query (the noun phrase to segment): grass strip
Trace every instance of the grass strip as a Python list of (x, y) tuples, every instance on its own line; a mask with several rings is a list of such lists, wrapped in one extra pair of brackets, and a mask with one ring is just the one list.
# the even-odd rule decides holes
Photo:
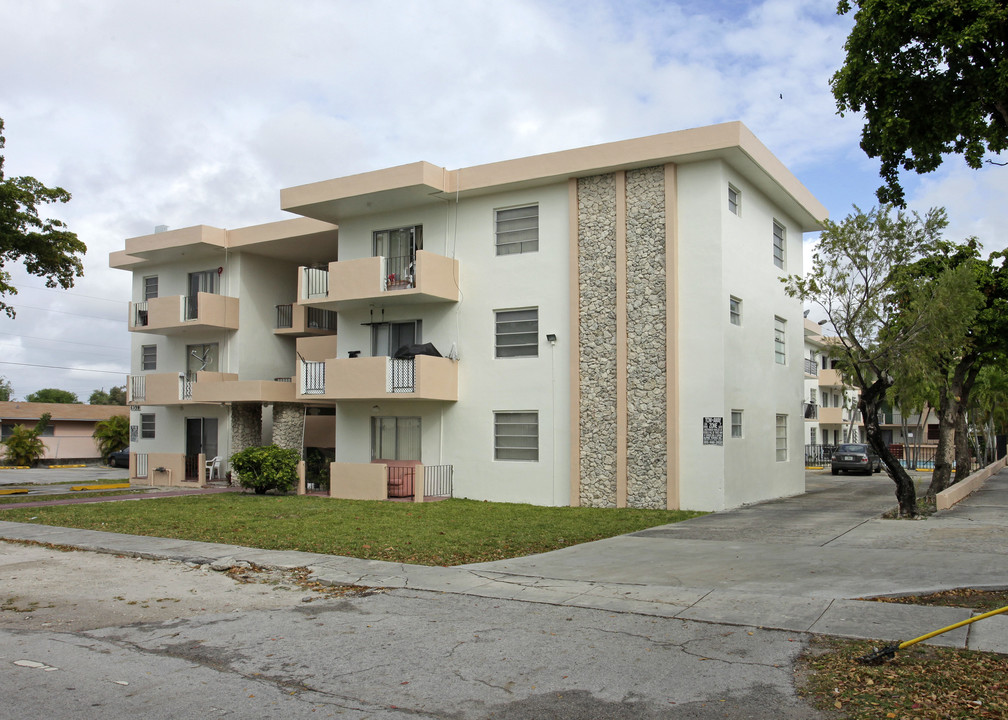
[(427, 565), (444, 566), (503, 559), (534, 554), (692, 518), (705, 513), (686, 511), (539, 506), (455, 499), (426, 503), (401, 503), (345, 500), (302, 496), (257, 496), (252, 494), (224, 493), (212, 495), (148, 499), (141, 502), (84, 504), (21, 509), (13, 508), (0, 511), (0, 519), (133, 534), (242, 545), (266, 549), (293, 550)]
[(820, 709), (839, 711), (850, 720), (871, 720), (894, 718), (910, 720), (953, 719), (1003, 719), (1008, 716), (1008, 658), (997, 654), (922, 645), (915, 645), (898, 652), (896, 658), (878, 666), (859, 665), (857, 658), (886, 643), (817, 637), (799, 660), (797, 670), (801, 679), (799, 691)]

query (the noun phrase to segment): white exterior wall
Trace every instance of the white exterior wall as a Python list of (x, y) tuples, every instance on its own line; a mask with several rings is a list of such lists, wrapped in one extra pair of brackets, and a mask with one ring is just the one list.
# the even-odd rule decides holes
[[(804, 334), (800, 303), (787, 296), (778, 278), (790, 272), (801, 272), (801, 230), (753, 187), (719, 161), (680, 166), (678, 171), (680, 231), (679, 362), (680, 403), (681, 507), (693, 509), (722, 509), (777, 496), (797, 494), (804, 490), (803, 435), (806, 431), (801, 406)], [(724, 420), (724, 447), (702, 445), (702, 421), (704, 416), (721, 416)], [(787, 262), (783, 272), (773, 263), (772, 224), (775, 219), (787, 228)], [(787, 320), (787, 365), (775, 363), (774, 330), (775, 316)], [(788, 461), (776, 462), (776, 414), (788, 415)], [(737, 217), (727, 209), (728, 182), (741, 191), (741, 214)], [(729, 296), (742, 299), (742, 326), (731, 325), (729, 317)], [(743, 438), (731, 438), (731, 410), (743, 410)]]
[[(337, 409), (337, 462), (370, 462), (370, 416), (375, 415), (420, 416), (423, 436), (422, 463), (454, 465), (454, 495), (559, 506), (569, 504), (569, 347), (569, 227), (566, 183), (542, 188), (482, 196), (434, 208), (422, 208), (348, 220), (341, 225), (340, 260), (371, 256), (373, 230), (423, 224), (424, 250), (458, 258), (460, 266), (460, 302), (451, 303), (391, 305), (385, 308), (384, 321), (422, 319), (422, 341), (431, 342), (446, 356), (454, 341), (459, 352), (459, 399), (458, 403), (384, 402), (373, 412), (373, 403), (339, 403)], [(540, 444), (538, 462), (493, 461), (493, 412), (510, 411), (538, 411)], [(496, 359), (494, 351), (494, 312), (500, 309), (539, 307), (539, 357)], [(539, 252), (504, 256), (495, 255), (494, 209), (539, 203)], [(361, 350), (364, 357), (371, 354), (370, 328), (359, 324), (371, 318), (367, 309), (340, 312), (340, 356), (347, 350)], [(549, 331), (559, 336), (555, 349), (544, 338)], [(382, 321), (381, 310), (375, 309), (374, 322)]]
[(276, 315), (276, 305), (294, 303), (297, 293), (297, 264), (242, 252), (233, 264), (239, 272), (235, 273), (239, 302), (239, 328), (234, 334), (227, 361), (229, 372), (237, 373), (240, 380), (271, 380), (276, 377), (291, 377), (297, 373), (294, 337), (277, 336), (273, 333)]

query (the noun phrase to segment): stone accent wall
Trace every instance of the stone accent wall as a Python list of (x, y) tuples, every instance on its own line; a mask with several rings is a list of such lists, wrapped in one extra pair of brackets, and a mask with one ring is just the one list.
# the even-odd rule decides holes
[(231, 409), (231, 431), (232, 453), (238, 452), (248, 447), (257, 446), (262, 443), (262, 405), (257, 403), (234, 403)]
[(630, 171), (626, 173), (627, 227), (627, 343), (628, 472), (627, 503), (629, 507), (665, 509), (667, 492), (666, 401), (666, 241), (664, 167), (659, 166)]
[(295, 449), (301, 452), (304, 433), (304, 408), (301, 404), (289, 403), (276, 403), (273, 407), (273, 443), (279, 447)]
[(616, 315), (615, 311), (616, 281), (615, 245), (616, 235), (615, 179), (611, 174), (578, 179), (578, 246), (580, 325), (579, 332), (580, 358), (580, 504), (593, 507), (616, 507)]

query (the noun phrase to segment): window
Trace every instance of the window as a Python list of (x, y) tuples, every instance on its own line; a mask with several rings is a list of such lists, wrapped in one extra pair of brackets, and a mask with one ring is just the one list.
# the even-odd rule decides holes
[(734, 296), (730, 296), (730, 323), (737, 326), (741, 326), (742, 308), (742, 301)]
[(204, 344), (188, 345), (186, 351), (186, 371), (189, 376), (194, 376), (196, 372), (204, 371), (209, 372), (218, 372), (218, 359), (219, 355), (217, 342), (209, 344)]
[(822, 399), (822, 407), (829, 407), (829, 397), (830, 397), (829, 393), (825, 391), (821, 391)]
[(785, 228), (775, 220), (773, 223), (773, 254), (774, 264), (781, 269), (785, 269)]
[(776, 417), (776, 462), (787, 461), (787, 414), (778, 414)]
[(141, 347), (141, 370), (155, 370), (157, 363), (157, 345), (145, 345)]
[(155, 438), (155, 416), (152, 412), (151, 414), (140, 414), (140, 421), (141, 430), (140, 434), (141, 438)]
[(372, 325), (372, 356), (376, 357), (383, 356), (392, 357), (402, 346), (421, 343), (421, 320), (414, 321), (378, 323)]
[(538, 308), (518, 310), (503, 310), (495, 312), (495, 357), (499, 358), (522, 357), (538, 357)]
[(775, 324), (774, 338), (775, 352), (775, 361), (777, 364), (786, 365), (787, 356), (786, 339), (786, 320), (776, 316), (774, 320)]
[(743, 437), (743, 410), (731, 410), (731, 437), (735, 438), (739, 438)]
[(158, 297), (158, 276), (148, 276), (143, 278), (143, 284), (144, 300), (149, 300)]
[(495, 211), (495, 231), (496, 255), (502, 255), (533, 252), (538, 251), (539, 217), (539, 208), (537, 204), (528, 206), (505, 209)]
[(814, 427), (810, 427), (810, 445), (815, 445), (816, 443), (816, 428)]
[(728, 188), (728, 209), (735, 215), (740, 216), (740, 191), (729, 183)]
[(201, 292), (217, 294), (219, 285), (218, 286), (219, 275), (217, 269), (212, 269), (199, 272), (189, 273), (188, 279), (189, 295), (194, 296)]
[(421, 417), (401, 417), (389, 416), (387, 417), (372, 417), (371, 438), (372, 460), (406, 460), (421, 461)]
[(526, 461), (537, 462), (539, 458), (538, 447), (538, 412), (494, 412), (494, 460), (515, 461)]

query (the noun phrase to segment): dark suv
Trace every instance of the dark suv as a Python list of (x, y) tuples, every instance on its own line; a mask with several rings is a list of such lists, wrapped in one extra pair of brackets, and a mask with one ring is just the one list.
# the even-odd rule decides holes
[(841, 471), (856, 472), (868, 475), (881, 471), (881, 460), (867, 444), (842, 444), (837, 447), (832, 456), (831, 463), (831, 474), (836, 475)]

